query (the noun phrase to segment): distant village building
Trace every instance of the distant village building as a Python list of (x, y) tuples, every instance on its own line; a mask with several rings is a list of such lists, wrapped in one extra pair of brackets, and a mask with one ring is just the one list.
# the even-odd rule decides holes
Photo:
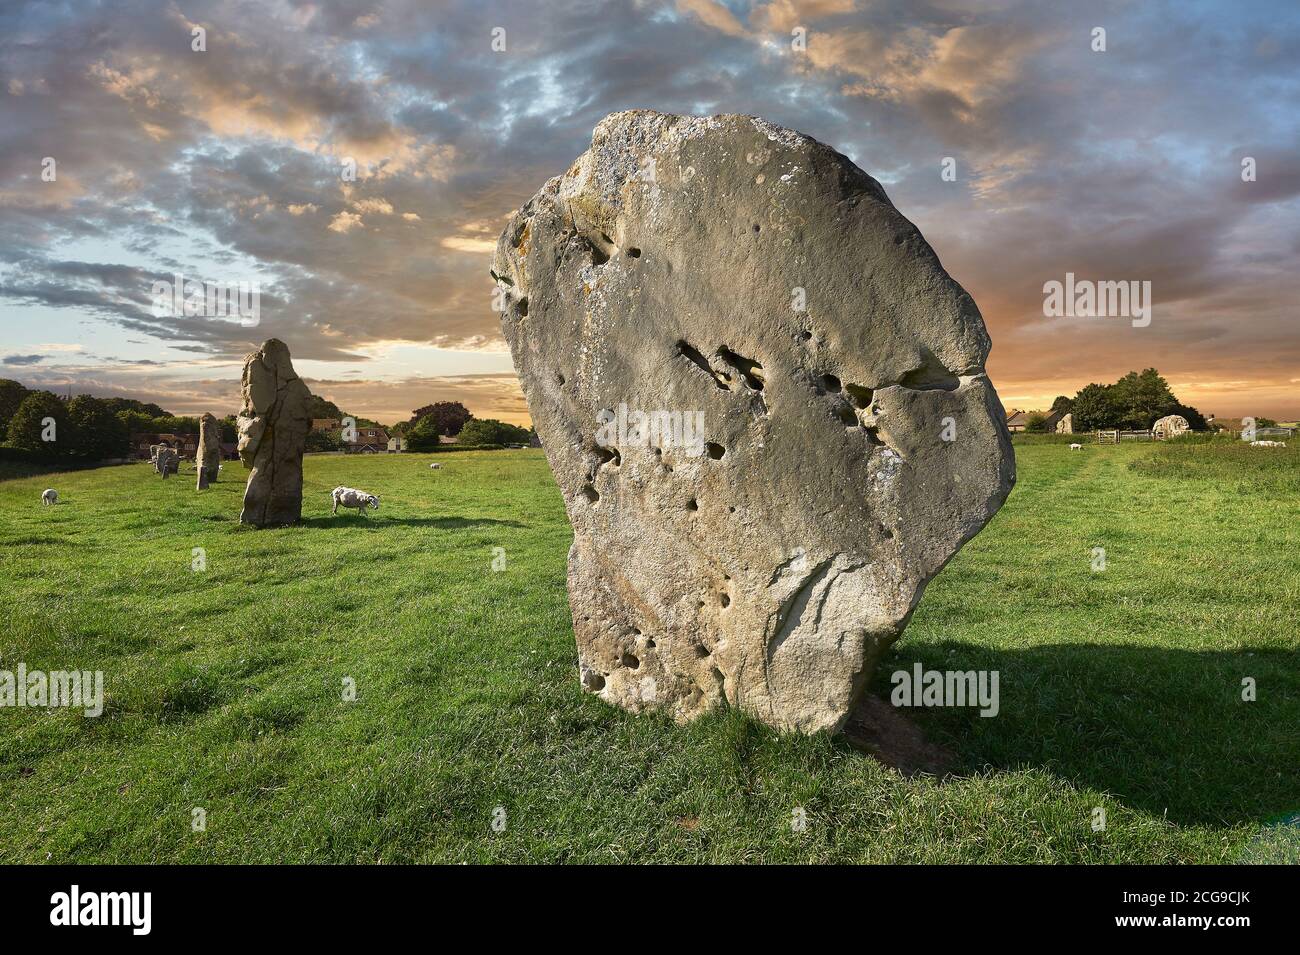
[(399, 434), (391, 436), (387, 444), (387, 451), (390, 453), (399, 453), (407, 450), (405, 436)]
[(357, 426), (352, 441), (344, 441), (344, 449), (349, 453), (380, 453), (387, 452), (390, 438), (385, 429), (377, 427), (363, 427)]
[(1073, 433), (1073, 431), (1063, 432), (1058, 431), (1058, 425), (1067, 413), (1062, 411), (1054, 411), (1044, 412), (1033, 410), (1027, 411), (1013, 410), (1007, 419), (1007, 429), (1013, 433), (1026, 431), (1031, 419), (1037, 416), (1042, 416), (1044, 420), (1043, 431), (1047, 433)]

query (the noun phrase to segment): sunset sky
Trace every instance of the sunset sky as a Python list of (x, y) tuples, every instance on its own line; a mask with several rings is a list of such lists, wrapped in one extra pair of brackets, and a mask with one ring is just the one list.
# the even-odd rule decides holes
[[(1278, 3), (791, 0), (643, 2), (205, 2), (7, 3), (0, 4), (0, 376), (55, 390), (142, 398), (179, 413), (236, 411), (241, 357), (268, 336), (284, 339), (311, 388), (351, 412), (392, 423), (432, 400), (462, 400), (476, 415), (525, 422), (528, 415), (491, 305), (490, 253), (507, 216), (585, 149), (597, 120), (618, 109), (757, 114), (831, 144), (876, 178), (980, 306), (994, 343), (988, 370), (1007, 408), (1045, 408), (1055, 395), (1155, 365), (1182, 399), (1206, 413), (1300, 418), (1300, 4)], [(261, 324), (253, 329), (215, 318), (154, 316), (151, 284), (178, 272), (197, 280), (261, 283)], [(1087, 279), (1151, 281), (1153, 320), (1045, 318), (1043, 284), (1071, 273)], [(1257, 181), (1242, 182), (1242, 158), (1254, 158)], [(1106, 52), (1092, 50), (1094, 27), (1106, 29)], [(206, 30), (206, 52), (192, 50), (193, 28)], [(806, 51), (791, 49), (794, 28), (807, 30)], [(956, 181), (941, 178), (944, 156), (955, 159)], [(340, 176), (346, 158), (357, 162), (355, 183)], [(56, 180), (42, 181), (44, 158), (55, 159)], [(505, 29), (505, 52), (492, 50), (494, 28)]]

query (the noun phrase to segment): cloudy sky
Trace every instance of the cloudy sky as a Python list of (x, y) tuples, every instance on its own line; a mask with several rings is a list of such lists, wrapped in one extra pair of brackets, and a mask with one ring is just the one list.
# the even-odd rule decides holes
[[(236, 411), (241, 357), (266, 336), (285, 339), (310, 387), (351, 411), (390, 422), (433, 400), (461, 399), (479, 416), (528, 419), (491, 305), (490, 254), (506, 216), (583, 151), (599, 118), (618, 109), (757, 114), (832, 144), (877, 178), (981, 307), (995, 346), (988, 368), (1007, 408), (1045, 407), (1055, 395), (1154, 364), (1182, 398), (1210, 414), (1300, 417), (1300, 9), (1294, 2), (1017, 2), (1013, 0), (706, 0), (593, 2), (385, 0), (117, 0), (102, 2), (1, 2), (0, 24), (0, 376), (64, 391), (143, 397), (179, 413)], [(1043, 285), (1070, 272), (1085, 279), (1151, 281), (1153, 320), (1045, 318)], [(180, 273), (193, 280), (260, 283), (260, 325), (154, 313), (152, 283)], [(1256, 181), (1242, 181), (1244, 158), (1254, 159)], [(806, 50), (791, 49), (795, 28), (806, 30)], [(1105, 28), (1105, 52), (1094, 51), (1094, 27)], [(955, 180), (942, 178), (945, 156), (954, 160)], [(496, 28), (504, 29), (505, 51), (492, 49)], [(193, 50), (196, 26), (204, 30), (205, 51)]]

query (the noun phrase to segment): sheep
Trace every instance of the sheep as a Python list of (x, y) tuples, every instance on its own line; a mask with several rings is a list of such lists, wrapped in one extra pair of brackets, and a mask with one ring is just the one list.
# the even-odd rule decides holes
[(1278, 447), (1285, 448), (1287, 443), (1270, 440), (1251, 440), (1251, 446), (1258, 447)]
[(340, 503), (346, 508), (356, 508), (364, 516), (366, 508), (378, 509), (380, 505), (379, 497), (360, 490), (343, 486), (338, 486), (332, 492), (333, 507), (332, 514), (337, 515)]
[(58, 495), (55, 489), (50, 488), (45, 490), (42, 494), (41, 499), (42, 505), (45, 506), (54, 505), (58, 503)]
[(1068, 448), (1073, 451), (1082, 449), (1082, 444), (1078, 443), (1071, 443)]
[(432, 463), (429, 465), (430, 469), (441, 469), (441, 463)]

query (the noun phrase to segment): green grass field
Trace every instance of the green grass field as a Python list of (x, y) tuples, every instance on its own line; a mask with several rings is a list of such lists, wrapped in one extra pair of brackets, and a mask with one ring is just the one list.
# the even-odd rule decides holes
[[(916, 709), (907, 714), (955, 758), (951, 776), (904, 776), (838, 738), (781, 737), (733, 712), (680, 727), (654, 716), (631, 717), (580, 691), (564, 583), (570, 528), (541, 451), (446, 454), (433, 472), (427, 455), (308, 458), (302, 526), (257, 532), (237, 525), (244, 473), (236, 462), (207, 493), (194, 491), (192, 470), (164, 483), (142, 464), (0, 482), (0, 668), (103, 670), (108, 702), (98, 719), (65, 709), (0, 709), (0, 862), (451, 862), (455, 861), (1257, 862), (1295, 849), (1295, 827), (1265, 826), (1300, 809), (1300, 451), (1201, 445), (1086, 447), (1033, 443), (1017, 447), (1020, 482), (1000, 514), (935, 580), (870, 690), (886, 697), (893, 669), (999, 670), (1001, 713), (983, 719), (973, 710)], [(329, 516), (328, 489), (343, 482), (382, 494), (377, 514)], [(57, 487), (62, 504), (40, 507), (42, 488)], [(1242, 702), (1242, 678), (1255, 679), (1258, 699)], [(1106, 548), (1105, 572), (1092, 571), (1093, 547)], [(194, 547), (206, 550), (207, 571), (191, 570)], [(193, 809), (206, 810), (206, 831), (192, 831)], [(491, 571), (494, 547), (504, 548), (505, 570)], [(356, 702), (343, 701), (344, 678), (356, 681)], [(1094, 808), (1105, 808), (1106, 828), (1093, 831)], [(790, 824), (797, 808), (807, 814), (804, 832)]]

